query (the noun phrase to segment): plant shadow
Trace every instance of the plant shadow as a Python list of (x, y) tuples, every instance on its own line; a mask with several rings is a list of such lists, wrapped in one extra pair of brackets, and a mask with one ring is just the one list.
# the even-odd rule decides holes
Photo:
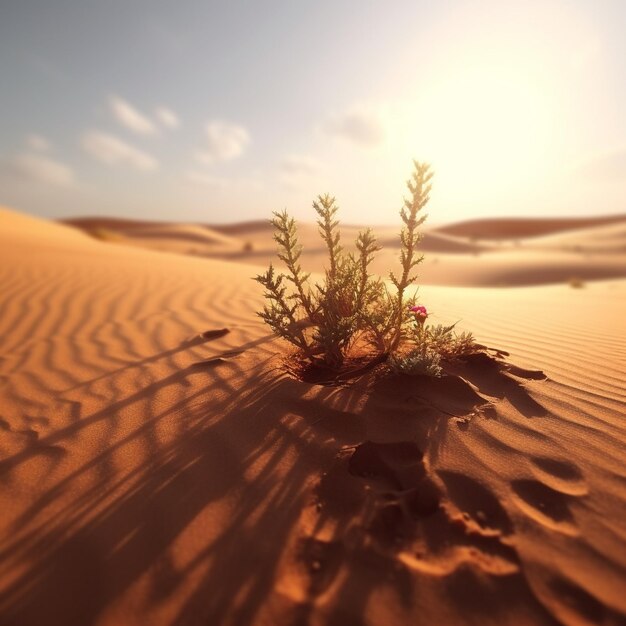
[[(438, 501), (439, 496), (424, 479), (422, 453), (435, 462), (452, 423), (462, 426), (464, 420), (486, 404), (484, 395), (507, 398), (528, 413), (537, 412), (521, 386), (509, 382), (508, 374), (468, 364), (462, 374), (436, 379), (368, 376), (343, 389), (300, 382), (258, 360), (242, 365), (237, 359), (219, 361), (208, 367), (189, 366), (115, 399), (105, 408), (83, 416), (1, 463), (0, 476), (6, 484), (47, 446), (67, 446), (93, 425), (109, 427), (110, 437), (91, 458), (72, 464), (59, 481), (37, 494), (30, 505), (16, 517), (0, 543), (0, 613), (6, 626), (97, 624), (112, 608), (156, 616), (166, 605), (174, 608), (167, 622), (176, 626), (199, 624), (246, 624), (254, 622), (277, 599), (277, 586), (285, 577), (300, 581), (303, 597), (280, 605), (289, 607), (284, 623), (306, 624), (315, 606), (315, 598), (336, 581), (346, 559), (366, 573), (357, 580), (348, 578), (338, 586), (328, 623), (340, 625), (365, 615), (368, 595), (391, 580), (405, 606), (411, 605), (411, 579), (405, 570), (398, 569), (393, 550), (379, 550), (365, 543), (357, 522), (366, 514), (358, 507), (369, 506), (346, 487), (338, 499), (357, 497), (357, 509), (342, 504), (324, 506), (312, 529), (302, 521), (325, 470), (349, 463), (345, 452), (369, 441), (391, 445), (409, 441), (409, 458), (404, 469), (385, 457), (393, 470), (382, 478), (397, 491), (413, 493), (412, 511), (419, 516), (424, 500)], [(398, 526), (393, 506), (375, 523), (380, 541), (393, 543)], [(142, 420), (123, 430), (117, 415), (128, 410), (143, 411)], [(150, 400), (165, 393), (179, 399), (162, 408)], [(315, 530), (333, 524), (332, 539), (318, 540)], [(127, 604), (130, 590), (141, 599), (141, 606)], [(295, 566), (286, 546), (295, 546)], [(404, 459), (406, 446), (391, 454)], [(339, 486), (346, 477), (331, 473)]]

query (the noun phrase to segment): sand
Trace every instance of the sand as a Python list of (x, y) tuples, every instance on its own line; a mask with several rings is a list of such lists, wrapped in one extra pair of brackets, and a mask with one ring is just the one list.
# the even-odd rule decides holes
[[(420, 268), (420, 284), (427, 285), (498, 287), (527, 286), (619, 278), (626, 278), (626, 215), (596, 218), (549, 220), (525, 220), (507, 219), (470, 222), (438, 228), (426, 227), (421, 247), (427, 258)], [(272, 229), (267, 220), (228, 225), (172, 224), (101, 218), (77, 218), (66, 222), (104, 240), (156, 250), (267, 266), (275, 258), (276, 246), (272, 238)], [(374, 229), (383, 248), (371, 267), (374, 272), (387, 276), (389, 268), (398, 265), (399, 243), (397, 227), (383, 227)], [(299, 224), (300, 240), (304, 247), (302, 258), (307, 267), (322, 271), (326, 257), (326, 250), (314, 224)], [(347, 248), (354, 240), (360, 227), (343, 226), (342, 235)], [(478, 225), (485, 224), (485, 236), (479, 240), (473, 235)]]
[[(623, 624), (626, 620), (626, 386), (626, 284), (620, 224), (593, 223), (576, 230), (554, 231), (502, 250), (455, 236), (469, 251), (441, 252), (442, 282), (434, 272), (419, 294), (437, 321), (457, 321), (485, 344), (511, 353), (499, 360), (479, 359), (438, 381), (366, 376), (343, 388), (294, 381), (281, 366), (286, 349), (254, 315), (261, 305), (260, 287), (250, 279), (263, 265), (268, 231), (261, 224), (209, 230), (202, 252), (189, 253), (163, 226), (138, 224), (143, 233), (100, 241), (73, 228), (0, 209), (0, 622), (3, 626), (80, 625), (231, 625), (576, 624)], [(568, 281), (587, 267), (597, 268), (581, 283)], [(180, 225), (177, 235), (204, 236), (203, 231)], [(495, 287), (497, 268), (515, 288)], [(541, 258), (559, 276), (547, 282)], [(166, 251), (144, 249), (155, 237)], [(256, 232), (252, 251), (240, 248)], [(209, 245), (223, 248), (208, 259)]]

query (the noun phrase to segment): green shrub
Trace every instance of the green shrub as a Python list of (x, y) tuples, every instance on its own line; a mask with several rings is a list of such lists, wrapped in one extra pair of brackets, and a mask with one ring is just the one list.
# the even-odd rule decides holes
[(430, 326), (425, 323), (428, 316), (425, 307), (414, 307), (414, 309), (420, 309), (424, 312), (415, 312), (415, 323), (412, 333), (408, 335), (406, 343), (410, 346), (404, 353), (391, 355), (389, 362), (391, 368), (394, 372), (412, 375), (424, 375), (439, 376), (443, 373), (442, 364), (454, 361), (466, 355), (475, 353), (478, 349), (472, 334), (467, 332), (458, 333), (454, 330), (457, 323), (447, 326), (442, 325)]
[(418, 375), (424, 375), (437, 377), (442, 375), (443, 371), (441, 365), (441, 356), (431, 349), (424, 350), (416, 350), (404, 356), (395, 355), (391, 355), (388, 362), (392, 371), (397, 374)]
[[(319, 233), (328, 250), (328, 263), (322, 283), (311, 285), (310, 274), (303, 271), (300, 262), (303, 247), (299, 244), (295, 221), (284, 211), (275, 213), (271, 222), (275, 229), (274, 239), (278, 245), (278, 257), (286, 267), (286, 272), (277, 273), (272, 263), (266, 272), (254, 277), (265, 289), (266, 306), (257, 314), (268, 324), (275, 334), (291, 343), (306, 362), (340, 372), (350, 358), (356, 355), (372, 363), (387, 361), (391, 355), (393, 370), (415, 369), (431, 375), (440, 374), (440, 360), (471, 339), (452, 335), (452, 327), (444, 333), (441, 326), (431, 329), (416, 321), (414, 295), (408, 293), (416, 279), (415, 268), (424, 260), (417, 250), (421, 236), (418, 229), (427, 217), (422, 212), (429, 199), (433, 174), (428, 164), (415, 161), (412, 177), (407, 183), (410, 195), (400, 212), (403, 225), (400, 234), (400, 254), (401, 272), (388, 274), (394, 289), (390, 292), (382, 278), (370, 274), (369, 268), (376, 252), (381, 249), (370, 229), (360, 230), (355, 243), (356, 253), (347, 252), (342, 245), (335, 198), (328, 195), (319, 196), (313, 205), (318, 217), (317, 222)], [(406, 346), (416, 343), (419, 353), (406, 353)]]

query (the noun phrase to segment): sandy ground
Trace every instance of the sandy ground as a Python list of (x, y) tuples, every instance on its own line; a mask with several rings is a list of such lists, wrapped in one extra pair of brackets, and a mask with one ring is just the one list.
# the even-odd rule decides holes
[[(420, 283), (427, 285), (502, 287), (563, 283), (578, 283), (590, 280), (626, 278), (626, 215), (601, 218), (573, 219), (480, 220), (436, 228), (426, 227), (421, 247), (427, 258), (420, 267)], [(267, 266), (275, 258), (276, 246), (272, 239), (272, 229), (267, 221), (215, 226), (136, 222), (128, 220), (97, 218), (78, 218), (67, 222), (104, 240), (158, 250)], [(387, 277), (389, 268), (398, 265), (399, 243), (397, 227), (377, 227), (375, 231), (383, 248), (372, 265), (372, 270)], [(300, 240), (304, 247), (303, 261), (308, 267), (322, 271), (327, 253), (314, 224), (299, 225)], [(358, 233), (359, 227), (348, 226), (342, 228), (343, 240), (348, 249)], [(484, 233), (480, 238), (475, 235), (481, 227)]]
[(345, 388), (312, 385), (289, 378), (280, 364), (286, 349), (253, 314), (261, 305), (260, 287), (250, 279), (271, 252), (267, 229), (259, 224), (216, 229), (180, 225), (177, 237), (163, 225), (138, 225), (143, 234), (101, 232), (102, 242), (72, 228), (0, 209), (0, 622), (3, 626), (80, 625), (405, 625), (623, 624), (626, 620), (626, 336), (625, 221), (544, 232), (520, 242), (484, 241), (433, 231), (424, 244), (441, 261), (424, 266), (425, 283), (419, 298), (439, 321), (459, 321), (483, 343), (511, 353), (503, 362), (479, 360), (438, 381), (367, 376)]

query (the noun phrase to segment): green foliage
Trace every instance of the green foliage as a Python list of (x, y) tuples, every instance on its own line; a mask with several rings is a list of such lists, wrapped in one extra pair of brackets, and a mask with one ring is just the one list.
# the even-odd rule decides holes
[(391, 347), (392, 351), (397, 348), (402, 338), (402, 324), (405, 313), (403, 306), (403, 298), (406, 290), (418, 277), (412, 273), (415, 267), (423, 261), (423, 255), (416, 255), (417, 247), (421, 238), (418, 228), (425, 220), (427, 216), (419, 214), (428, 202), (431, 189), (430, 181), (433, 175), (428, 164), (414, 162), (414, 171), (411, 179), (406, 183), (412, 197), (404, 200), (404, 207), (399, 211), (404, 225), (400, 234), (401, 248), (400, 257), (403, 272), (399, 278), (390, 271), (389, 277), (397, 290), (397, 296), (395, 309), (395, 319)]
[(420, 375), (438, 377), (442, 375), (441, 359), (440, 355), (430, 349), (424, 351), (416, 350), (404, 356), (395, 355), (391, 355), (388, 362), (391, 369), (395, 374)]
[(439, 324), (435, 326), (426, 325), (424, 320), (416, 322), (409, 340), (414, 346), (402, 356), (393, 355), (390, 359), (390, 365), (393, 371), (405, 374), (439, 376), (443, 373), (442, 365), (446, 362), (452, 362), (466, 355), (474, 353), (478, 350), (472, 334), (467, 332), (456, 333), (455, 328), (456, 324), (446, 326)]
[[(309, 283), (310, 275), (302, 270), (299, 260), (303, 249), (298, 241), (295, 221), (284, 212), (275, 212), (272, 222), (276, 232), (274, 238), (279, 247), (278, 258), (284, 262), (288, 273), (276, 275), (272, 264), (267, 272), (256, 277), (257, 281), (264, 286), (268, 303), (259, 314), (275, 333), (294, 344), (312, 363), (321, 360), (327, 367), (340, 369), (354, 340), (368, 328), (368, 312), (379, 299), (384, 290), (382, 281), (369, 275), (369, 267), (376, 251), (380, 249), (370, 229), (359, 232), (356, 242), (357, 254), (346, 253), (342, 246), (336, 215), (338, 208), (333, 197), (325, 195), (318, 197), (313, 206), (317, 213), (319, 234), (327, 246), (329, 263), (323, 284), (316, 284), (312, 289)], [(293, 288), (288, 295), (286, 282), (290, 282)]]
[(300, 306), (298, 302), (291, 303), (294, 299), (286, 294), (287, 288), (284, 283), (286, 276), (282, 274), (276, 274), (273, 266), (271, 263), (269, 269), (263, 274), (256, 277), (257, 281), (265, 286), (265, 297), (268, 301), (263, 310), (259, 315), (270, 327), (276, 334), (290, 342), (305, 353), (310, 359), (313, 355), (305, 335), (302, 320), (297, 319), (297, 312)]
[[(277, 335), (289, 341), (307, 361), (339, 372), (356, 344), (366, 347), (372, 362), (382, 362), (390, 357), (394, 370), (414, 369), (438, 376), (440, 359), (457, 348), (466, 340), (456, 339), (438, 327), (427, 331), (420, 325), (421, 339), (416, 335), (415, 318), (407, 309), (415, 304), (415, 296), (407, 294), (416, 279), (415, 269), (424, 258), (416, 251), (420, 240), (419, 227), (427, 217), (422, 212), (429, 199), (432, 175), (428, 164), (414, 161), (414, 172), (407, 184), (410, 194), (400, 212), (403, 225), (400, 235), (400, 252), (401, 272), (388, 274), (394, 289), (391, 293), (382, 279), (371, 275), (370, 266), (376, 254), (381, 248), (370, 228), (360, 231), (355, 242), (355, 253), (348, 252), (343, 248), (337, 215), (338, 209), (335, 198), (328, 194), (318, 196), (312, 205), (317, 214), (318, 231), (328, 251), (328, 261), (322, 284), (311, 285), (309, 273), (304, 272), (300, 264), (302, 249), (298, 239), (295, 221), (284, 211), (274, 213), (271, 222), (275, 230), (274, 238), (278, 246), (278, 257), (286, 267), (285, 273), (276, 273), (273, 266), (255, 278), (265, 289), (266, 304), (259, 315)], [(422, 352), (400, 357), (396, 355), (403, 345), (417, 341)], [(429, 345), (420, 345), (428, 339)]]
[(455, 331), (456, 323), (448, 326), (440, 325), (432, 326), (425, 325), (422, 330), (417, 329), (415, 340), (416, 345), (425, 345), (433, 349), (445, 359), (452, 360), (475, 351), (475, 342), (471, 333), (464, 332), (458, 333)]

